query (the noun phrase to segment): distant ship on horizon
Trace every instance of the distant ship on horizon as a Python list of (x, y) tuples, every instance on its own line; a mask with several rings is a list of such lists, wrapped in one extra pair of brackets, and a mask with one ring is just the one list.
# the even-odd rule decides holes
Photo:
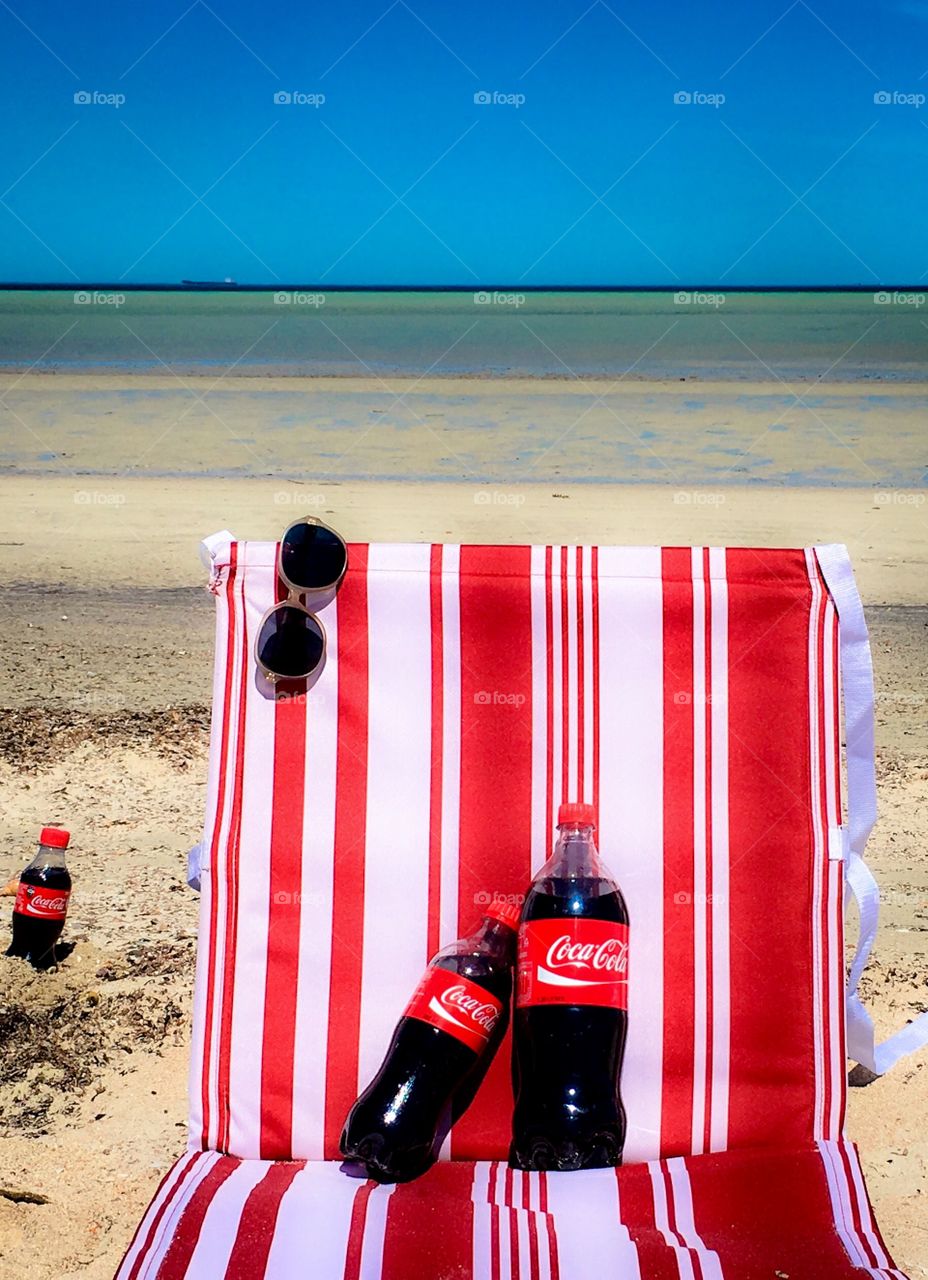
[(239, 286), (236, 281), (227, 276), (223, 281), (206, 281), (183, 279), (181, 283), (184, 288), (213, 290), (226, 289), (235, 289)]

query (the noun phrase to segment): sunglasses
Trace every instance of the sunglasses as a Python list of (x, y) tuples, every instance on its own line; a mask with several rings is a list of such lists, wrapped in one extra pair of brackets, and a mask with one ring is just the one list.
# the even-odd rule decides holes
[(307, 517), (289, 526), (280, 540), (277, 567), (278, 577), (287, 589), (287, 598), (276, 603), (262, 616), (255, 642), (255, 656), (258, 667), (270, 682), (306, 679), (319, 670), (325, 661), (326, 639), (324, 626), (307, 605), (309, 600), (317, 611), (332, 600), (346, 572), (348, 556), (346, 543), (338, 533), (314, 517)]

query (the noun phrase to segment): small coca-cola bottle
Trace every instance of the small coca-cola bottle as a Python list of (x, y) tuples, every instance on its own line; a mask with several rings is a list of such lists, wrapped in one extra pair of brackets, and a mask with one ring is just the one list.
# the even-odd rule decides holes
[(36, 968), (45, 969), (56, 963), (55, 948), (64, 926), (72, 883), (65, 861), (65, 851), (69, 843), (69, 833), (61, 828), (47, 827), (41, 830), (37, 854), (21, 874), (12, 917), (13, 940), (5, 955), (25, 958)]
[(425, 1172), (435, 1161), (444, 1133), (468, 1104), (508, 1025), (520, 907), (497, 899), (484, 909), (482, 924), (475, 933), (444, 948), (432, 960), (397, 1025), (381, 1068), (350, 1110), (340, 1141), (341, 1153), (364, 1166), (369, 1177), (381, 1182), (406, 1182)]
[(526, 1170), (571, 1170), (622, 1164), (626, 1122), (619, 1088), (627, 1028), (628, 958), (628, 913), (622, 892), (600, 858), (594, 842), (595, 811), (589, 804), (562, 804), (558, 816), (558, 838), (551, 858), (536, 875), (523, 907), (519, 938), (518, 975), (513, 1031), (513, 1076), (515, 1103), (510, 1163)]

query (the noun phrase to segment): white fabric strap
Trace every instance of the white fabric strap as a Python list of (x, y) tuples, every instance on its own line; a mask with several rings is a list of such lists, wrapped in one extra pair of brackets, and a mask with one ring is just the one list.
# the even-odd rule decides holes
[(207, 571), (212, 573), (214, 563), (220, 551), (228, 547), (236, 540), (235, 535), (228, 530), (222, 530), (204, 538), (199, 545), (199, 553), (202, 564)]
[(840, 544), (815, 547), (815, 552), (839, 618), (840, 651), (846, 741), (848, 834), (845, 868), (845, 906), (854, 898), (859, 912), (859, 938), (848, 978), (846, 993), (847, 1042), (849, 1056), (875, 1074), (882, 1075), (903, 1056), (928, 1044), (928, 1013), (923, 1013), (878, 1046), (872, 1020), (857, 994), (858, 982), (869, 958), (877, 930), (879, 910), (879, 887), (864, 858), (865, 846), (877, 815), (874, 731), (874, 693), (871, 652), (864, 613), (846, 548)]
[[(216, 578), (215, 562), (220, 553), (227, 552), (232, 542), (236, 541), (235, 535), (228, 530), (222, 530), (204, 538), (199, 545), (200, 560), (210, 576), (208, 587), (213, 589)], [(187, 851), (187, 884), (199, 893), (201, 887), (201, 867), (204, 848), (203, 840)]]

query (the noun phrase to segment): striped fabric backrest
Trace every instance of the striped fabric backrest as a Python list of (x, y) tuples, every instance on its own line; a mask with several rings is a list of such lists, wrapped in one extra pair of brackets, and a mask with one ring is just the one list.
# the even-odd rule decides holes
[[(837, 618), (813, 551), (384, 545), (351, 545), (349, 571), (335, 602), (322, 612), (330, 646), (324, 673), (306, 696), (274, 699), (255, 673), (255, 626), (277, 592), (275, 544), (232, 543), (216, 555), (217, 643), (191, 1085), (191, 1141), (240, 1156), (334, 1158), (345, 1112), (378, 1065), (397, 1018), (432, 952), (473, 927), (489, 896), (520, 895), (551, 849), (554, 811), (561, 799), (586, 799), (598, 805), (600, 850), (622, 885), (631, 915), (629, 1032), (622, 1086), (628, 1117), (627, 1159), (838, 1138), (844, 1120), (844, 1051), (837, 643)], [(511, 1112), (508, 1042), (496, 1057), (475, 1103), (450, 1135), (451, 1158), (504, 1158)]]

